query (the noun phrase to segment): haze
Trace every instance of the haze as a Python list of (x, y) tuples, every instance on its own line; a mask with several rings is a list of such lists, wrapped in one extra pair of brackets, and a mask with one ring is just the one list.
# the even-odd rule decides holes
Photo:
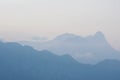
[(0, 0), (0, 38), (3, 39), (10, 41), (22, 40), (27, 39), (31, 37), (38, 36), (38, 37), (45, 36), (49, 38), (52, 38), (63, 33), (65, 33), (67, 32), (79, 35), (85, 36), (91, 34), (93, 34), (98, 31), (102, 31), (105, 35), (110, 44), (115, 48), (119, 50), (120, 50), (120, 5), (120, 0)]

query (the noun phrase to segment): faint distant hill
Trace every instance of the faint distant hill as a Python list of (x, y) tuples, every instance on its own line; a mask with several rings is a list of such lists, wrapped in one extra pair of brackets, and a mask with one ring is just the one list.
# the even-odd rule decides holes
[(120, 80), (120, 61), (114, 60), (105, 60), (95, 65), (91, 65), (85, 64), (80, 63), (75, 60), (70, 56), (68, 55), (58, 56), (48, 51), (37, 51), (30, 47), (26, 46), (22, 46), (16, 43), (6, 43), (0, 42), (0, 80)]
[(97, 32), (94, 36), (90, 35), (86, 37), (82, 37), (77, 35), (67, 33), (56, 37), (56, 38), (52, 40), (39, 43), (35, 42), (36, 43), (32, 42), (26, 42), (28, 41), (24, 42), (25, 41), (21, 42), (20, 43), (22, 44), (31, 46), (36, 49), (39, 50), (47, 50), (52, 52), (58, 55), (62, 55), (67, 54), (71, 55), (73, 58), (80, 62), (85, 63), (95, 64), (106, 59), (115, 59), (120, 60), (120, 52), (112, 48), (109, 44), (105, 38), (103, 33), (99, 31), (100, 32)]

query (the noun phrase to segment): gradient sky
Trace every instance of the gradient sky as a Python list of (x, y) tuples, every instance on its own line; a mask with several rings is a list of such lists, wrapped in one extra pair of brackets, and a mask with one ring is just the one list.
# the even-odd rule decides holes
[(86, 36), (89, 34), (93, 34), (98, 31), (102, 31), (105, 35), (110, 44), (115, 48), (119, 50), (120, 50), (120, 0), (0, 0), (0, 38), (8, 40), (21, 40), (26, 39), (30, 37), (37, 36), (45, 36), (51, 38), (52, 38), (63, 33), (69, 32), (70, 33), (78, 34), (79, 35)]

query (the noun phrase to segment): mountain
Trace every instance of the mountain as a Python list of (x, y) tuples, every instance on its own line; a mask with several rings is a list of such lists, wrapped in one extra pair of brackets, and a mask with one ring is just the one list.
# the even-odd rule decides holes
[(37, 51), (30, 47), (26, 46), (22, 46), (16, 43), (6, 43), (0, 42), (0, 80), (120, 80), (120, 75), (119, 77), (120, 71), (120, 61), (114, 60), (106, 60), (99, 63), (95, 65), (83, 64), (78, 62), (68, 55), (64, 55), (60, 56), (54, 54), (50, 52), (45, 50), (43, 51)]
[(36, 49), (39, 50), (47, 50), (51, 52), (56, 53), (58, 55), (63, 55), (68, 54), (72, 56), (73, 58), (82, 63), (91, 64), (96, 64), (106, 59), (115, 59), (120, 60), (120, 52), (111, 47), (105, 38), (104, 34), (101, 32), (99, 31), (95, 33), (95, 35), (91, 36), (93, 35), (86, 36), (88, 37), (83, 37), (76, 35), (68, 33), (63, 34), (56, 37), (55, 39), (39, 43), (21, 42), (23, 43), (19, 42), (22, 44), (31, 46)]
[[(55, 79), (60, 80), (66, 78), (77, 78), (73, 75), (71, 76), (71, 73), (75, 73), (76, 74), (81, 72), (78, 72), (78, 68), (81, 71), (88, 68), (88, 65), (81, 64), (77, 62), (70, 56), (66, 55), (62, 56), (58, 56), (50, 52), (43, 50), (45, 51), (37, 51), (30, 47), (26, 46), (22, 46), (16, 43), (4, 43), (0, 42), (0, 80), (57, 80)], [(83, 73), (80, 74), (83, 75)], [(62, 79), (61, 77), (62, 75)], [(70, 75), (71, 77), (69, 77)]]

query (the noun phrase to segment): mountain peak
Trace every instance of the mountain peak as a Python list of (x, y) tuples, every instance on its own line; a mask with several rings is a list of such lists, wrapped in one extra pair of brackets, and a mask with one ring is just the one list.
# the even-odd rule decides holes
[(100, 31), (99, 31), (95, 33), (95, 36), (103, 36), (104, 38), (104, 34)]
[(71, 33), (64, 33), (64, 34), (57, 36), (60, 37), (72, 37), (77, 36)]
[(95, 33), (94, 37), (99, 40), (106, 40), (104, 34), (100, 31), (99, 31)]
[(65, 33), (63, 34), (58, 36), (54, 39), (61, 40), (72, 39), (72, 38), (81, 37), (70, 33)]

